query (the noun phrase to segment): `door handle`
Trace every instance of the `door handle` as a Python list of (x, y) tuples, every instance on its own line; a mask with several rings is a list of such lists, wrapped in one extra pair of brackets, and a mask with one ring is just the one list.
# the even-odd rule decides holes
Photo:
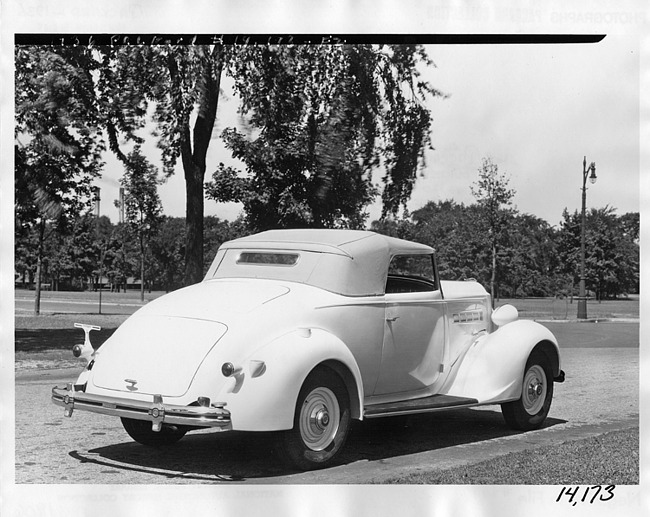
[(386, 321), (391, 322), (393, 322), (397, 320), (398, 318), (399, 320), (399, 316), (395, 316), (391, 317), (387, 317), (386, 320)]

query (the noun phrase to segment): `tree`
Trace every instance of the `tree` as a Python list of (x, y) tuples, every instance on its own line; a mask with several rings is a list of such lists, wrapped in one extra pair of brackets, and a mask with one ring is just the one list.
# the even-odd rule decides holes
[[(331, 52), (310, 69), (321, 77), (311, 82), (312, 92), (273, 89), (274, 103), (260, 103), (261, 96), (249, 95), (255, 88), (255, 69), (245, 64), (252, 58), (254, 66), (263, 65), (260, 77), (272, 84), (275, 71), (271, 65), (282, 65), (282, 60), (267, 64), (260, 56), (266, 47), (214, 45), (164, 45), (42, 47), (26, 50), (36, 64), (23, 67), (24, 76), (30, 77), (40, 62), (47, 62), (44, 71), (54, 62), (71, 77), (70, 86), (79, 94), (66, 97), (74, 108), (74, 117), (68, 117), (85, 144), (104, 145), (100, 135), (104, 135), (111, 150), (128, 167), (128, 152), (121, 146), (144, 143), (140, 134), (152, 109), (165, 174), (172, 174), (180, 158), (185, 177), (186, 201), (185, 284), (202, 279), (204, 184), (207, 154), (216, 117), (222, 75), (228, 62), (233, 64), (226, 69), (233, 75), (246, 112), (261, 114), (268, 119), (274, 107), (287, 107), (297, 98), (302, 104), (314, 103), (306, 124), (310, 129), (308, 143), (315, 147), (310, 156), (319, 158), (308, 169), (312, 215), (319, 224), (341, 219), (347, 225), (361, 225), (357, 215), (375, 194), (368, 171), (383, 157), (385, 169), (384, 207), (387, 212), (396, 211), (410, 196), (418, 161), (428, 140), (429, 114), (418, 101), (425, 92), (439, 94), (417, 78), (417, 64), (428, 63), (421, 47), (411, 46), (389, 46), (384, 52), (369, 46), (328, 46)], [(280, 205), (289, 213), (301, 210), (300, 184), (294, 189), (281, 189)], [(278, 48), (278, 54), (306, 54), (314, 46), (288, 46)], [(337, 197), (345, 196), (352, 209), (338, 209)], [(277, 167), (283, 176), (280, 180), (293, 181), (292, 171)], [(65, 140), (58, 138), (61, 149), (72, 149)], [(280, 120), (275, 129), (289, 127)], [(56, 106), (59, 98), (46, 106)], [(303, 64), (311, 66), (308, 60), (302, 58)], [(329, 103), (328, 93), (335, 94)]]
[(251, 46), (237, 49), (227, 71), (235, 80), (235, 90), (241, 101), (240, 112), (248, 126), (246, 133), (229, 127), (221, 134), (227, 146), (246, 167), (245, 173), (221, 164), (214, 173), (207, 191), (209, 197), (221, 202), (234, 201), (243, 203), (248, 225), (255, 230), (279, 227), (363, 227), (367, 216), (363, 210), (379, 193), (372, 180), (372, 171), (380, 166), (386, 170), (382, 195), (384, 215), (395, 215), (409, 198), (429, 141), (431, 118), (422, 101), (430, 95), (441, 95), (427, 83), (419, 80), (418, 65), (432, 65), (422, 48), (414, 45), (391, 45), (380, 47), (369, 45), (323, 45)]
[(55, 256), (59, 254), (66, 258), (60, 263), (67, 263), (68, 267), (63, 271), (62, 277), (67, 283), (69, 288), (83, 288), (87, 285), (92, 285), (96, 289), (104, 275), (111, 276), (115, 253), (114, 251), (118, 246), (117, 240), (114, 235), (114, 226), (107, 216), (97, 216), (89, 211), (76, 219), (69, 233), (64, 238), (60, 248), (51, 255)]
[[(586, 252), (585, 258), (587, 288), (596, 293), (596, 297), (600, 300), (607, 297), (614, 297), (624, 293), (639, 292), (639, 254), (638, 231), (638, 214), (626, 214), (620, 217), (615, 214), (615, 209), (611, 207), (604, 208), (593, 208), (587, 212), (585, 228)], [(578, 212), (570, 213), (565, 209), (557, 240), (558, 256), (563, 267), (561, 271), (571, 277), (577, 282), (579, 275), (581, 223), (581, 216)]]
[(438, 265), (441, 277), (450, 280), (465, 280), (473, 277), (482, 283), (487, 283), (489, 266), (481, 233), (477, 229), (479, 225), (480, 215), (477, 205), (469, 205), (459, 204), (452, 200), (446, 200), (437, 202), (429, 202), (423, 207), (413, 212), (412, 218), (415, 223), (414, 240), (431, 246), (437, 251)]
[(224, 242), (248, 235), (251, 233), (241, 217), (232, 222), (226, 220), (222, 220), (214, 216), (206, 216), (205, 223), (204, 241), (205, 245), (204, 268), (204, 274), (206, 273), (214, 258), (218, 249)]
[(535, 216), (528, 214), (512, 214), (508, 221), (508, 229), (502, 241), (500, 259), (498, 264), (500, 283), (499, 287), (500, 291), (510, 297), (525, 296), (545, 296), (554, 295), (563, 290), (565, 286), (555, 278), (556, 260), (556, 251), (554, 241), (554, 230), (547, 222)]
[(125, 190), (124, 199), (125, 220), (132, 233), (136, 235), (139, 241), (141, 298), (144, 302), (145, 272), (145, 253), (150, 237), (156, 230), (162, 215), (162, 209), (157, 190), (159, 182), (157, 168), (149, 163), (143, 155), (138, 144), (133, 151), (129, 154), (126, 161), (127, 165), (121, 183)]
[(86, 63), (84, 54), (75, 48), (61, 47), (17, 47), (15, 51), (15, 82), (16, 86), (15, 109), (15, 213), (22, 229), (16, 235), (17, 239), (34, 229), (36, 233), (35, 314), (40, 314), (40, 294), (45, 242), (53, 230), (61, 232), (66, 230), (70, 224), (91, 202), (91, 181), (98, 175), (102, 165), (100, 157), (104, 148), (98, 127), (92, 78), (84, 67)]
[(34, 231), (32, 225), (26, 224), (21, 221), (16, 217), (14, 220), (15, 231), (14, 264), (15, 271), (20, 279), (23, 287), (33, 284), (34, 279), (36, 259), (35, 252), (38, 247), (38, 242)]
[(206, 169), (206, 158), (216, 117), (222, 72), (228, 49), (223, 45), (175, 45), (165, 44), (104, 47), (98, 49), (102, 57), (101, 76), (98, 85), (106, 116), (104, 121), (108, 132), (111, 150), (128, 166), (127, 157), (118, 142), (118, 134), (136, 143), (142, 143), (142, 138), (137, 135), (137, 130), (143, 127), (150, 103), (154, 104), (154, 120), (165, 173), (172, 174), (179, 158), (183, 167), (186, 189), (186, 203), (185, 284), (201, 281), (203, 273), (203, 244), (204, 180)]
[(157, 231), (152, 237), (150, 241), (150, 246), (152, 255), (154, 274), (163, 289), (168, 292), (182, 286), (184, 274), (185, 241), (185, 222), (184, 218), (178, 218), (163, 216)]
[(638, 243), (640, 236), (640, 216), (639, 212), (630, 212), (632, 213), (627, 213), (619, 217), (619, 221), (621, 225), (623, 232), (623, 237), (630, 240), (630, 241)]
[(376, 220), (371, 223), (370, 230), (385, 235), (402, 239), (421, 242), (415, 234), (415, 226), (409, 214), (405, 214), (402, 218), (397, 218), (389, 217)]
[[(156, 279), (157, 284), (167, 291), (183, 286), (183, 267), (185, 235), (185, 222), (183, 218), (178, 218), (163, 216), (156, 232), (149, 242), (152, 258), (151, 263), (152, 277)], [(204, 220), (204, 246), (205, 250), (204, 261), (204, 274), (214, 258), (217, 250), (222, 243), (248, 234), (249, 232), (241, 220), (231, 222), (225, 221), (213, 216), (207, 216)]]
[(471, 187), (472, 193), (476, 199), (483, 216), (481, 220), (486, 232), (487, 243), (491, 251), (491, 265), (490, 290), (493, 302), (495, 298), (495, 287), (497, 271), (497, 259), (499, 248), (507, 228), (508, 217), (515, 191), (508, 187), (509, 178), (499, 171), (497, 165), (489, 158), (484, 158), (481, 167), (478, 171), (479, 177), (475, 187)]

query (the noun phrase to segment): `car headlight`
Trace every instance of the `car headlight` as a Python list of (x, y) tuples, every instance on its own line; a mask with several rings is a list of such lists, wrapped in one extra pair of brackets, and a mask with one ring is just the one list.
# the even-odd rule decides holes
[(496, 325), (500, 327), (517, 320), (518, 318), (518, 312), (516, 308), (509, 304), (507, 304), (497, 308), (493, 311), (491, 316), (492, 322)]

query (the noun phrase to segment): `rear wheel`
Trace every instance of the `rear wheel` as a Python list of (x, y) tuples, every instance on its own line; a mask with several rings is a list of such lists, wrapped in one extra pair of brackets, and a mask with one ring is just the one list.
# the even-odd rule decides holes
[(350, 427), (351, 419), (349, 396), (346, 387), (338, 374), (328, 368), (318, 368), (309, 375), (302, 386), (296, 405), (293, 429), (283, 432), (279, 438), (278, 449), (283, 458), (296, 467), (302, 470), (310, 470), (324, 467), (331, 464), (345, 442)]
[(553, 376), (550, 361), (544, 353), (539, 351), (533, 351), (526, 364), (524, 373), (521, 397), (518, 401), (501, 404), (503, 416), (506, 422), (510, 427), (520, 430), (532, 430), (541, 427), (545, 420), (550, 409), (553, 393)]
[(170, 445), (177, 442), (186, 434), (187, 430), (180, 426), (176, 426), (167, 424), (163, 424), (161, 429), (158, 433), (152, 430), (152, 423), (149, 421), (125, 418), (121, 418), (123, 426), (126, 431), (135, 441), (144, 445), (153, 446), (163, 446)]

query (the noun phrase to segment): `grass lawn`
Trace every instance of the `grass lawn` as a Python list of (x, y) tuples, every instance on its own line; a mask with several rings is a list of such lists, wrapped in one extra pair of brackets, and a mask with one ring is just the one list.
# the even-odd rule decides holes
[[(538, 298), (527, 298), (525, 299), (502, 299), (497, 301), (495, 305), (500, 306), (506, 304), (511, 304), (517, 307), (521, 318), (532, 319), (540, 319), (573, 320), (577, 319), (577, 310), (578, 302), (574, 299), (572, 304), (570, 299)], [(639, 296), (632, 296), (628, 298), (602, 301), (589, 300), (587, 304), (587, 314), (589, 319), (634, 318), (639, 318)]]
[[(72, 329), (75, 322), (90, 323), (100, 326), (104, 329), (115, 329), (129, 316), (125, 315), (95, 314), (68, 314), (61, 313), (36, 316), (24, 314), (17, 314), (15, 318), (16, 329), (27, 330), (50, 329)], [(501, 299), (496, 302), (496, 306), (511, 304), (517, 307), (521, 318), (529, 319), (570, 320), (577, 320), (577, 301), (563, 300), (548, 298), (527, 298), (525, 299)], [(588, 301), (587, 312), (589, 318), (601, 319), (624, 318), (639, 318), (639, 300), (637, 295), (629, 298), (599, 302), (592, 300)], [(105, 293), (106, 299), (113, 301), (133, 302), (139, 299), (139, 293)], [(84, 293), (48, 292), (48, 296), (55, 296), (59, 298), (84, 298), (93, 299), (98, 293)], [(22, 298), (31, 296), (28, 291), (17, 291), (16, 295)], [(146, 301), (154, 299), (164, 293), (147, 294)]]
[[(15, 326), (16, 330), (34, 330), (57, 329), (74, 329), (83, 337), (83, 331), (74, 327), (74, 323), (86, 323), (100, 326), (103, 329), (116, 329), (129, 315), (91, 314), (78, 314), (62, 313), (60, 314), (41, 314), (40, 316), (26, 315), (23, 314), (15, 316)], [(97, 331), (92, 331), (91, 337), (95, 336)]]
[(433, 485), (446, 484), (452, 485), (465, 484), (547, 485), (623, 485), (639, 483), (639, 428), (617, 431), (594, 437), (526, 451), (508, 454), (501, 457), (454, 469), (421, 473), (390, 479), (385, 483), (394, 484), (429, 484)]

